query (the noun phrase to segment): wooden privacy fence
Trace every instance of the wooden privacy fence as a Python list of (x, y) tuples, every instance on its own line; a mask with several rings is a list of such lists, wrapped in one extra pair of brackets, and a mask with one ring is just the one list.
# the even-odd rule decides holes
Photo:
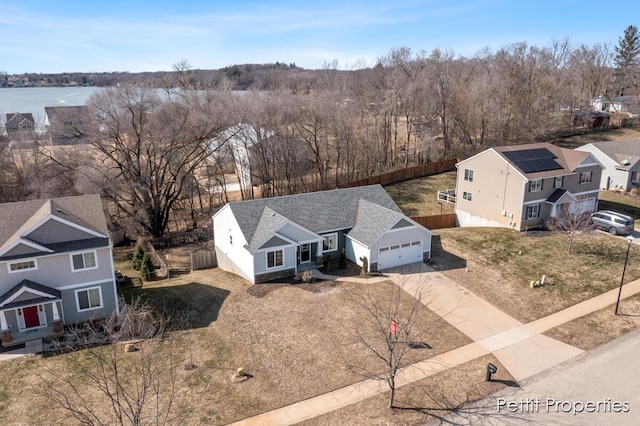
[(411, 219), (428, 229), (452, 228), (456, 226), (456, 217), (455, 213), (449, 213), (451, 214), (433, 215), (429, 216), (411, 217)]
[(460, 160), (454, 159), (449, 159), (438, 162), (422, 164), (389, 172), (344, 184), (342, 187), (353, 187), (378, 184), (383, 185), (397, 183), (416, 178), (423, 177), (455, 170), (455, 164)]
[(196, 252), (193, 252), (190, 254), (191, 258), (191, 269), (193, 270), (208, 269), (212, 268), (217, 267), (217, 262), (216, 255), (215, 251), (200, 251)]

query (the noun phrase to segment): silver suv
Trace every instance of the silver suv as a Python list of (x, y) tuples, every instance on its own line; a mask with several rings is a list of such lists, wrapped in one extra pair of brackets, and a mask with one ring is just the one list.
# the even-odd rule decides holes
[(611, 235), (628, 235), (632, 233), (634, 229), (634, 222), (631, 217), (611, 211), (603, 210), (592, 214), (591, 218), (594, 225), (597, 228), (608, 231)]

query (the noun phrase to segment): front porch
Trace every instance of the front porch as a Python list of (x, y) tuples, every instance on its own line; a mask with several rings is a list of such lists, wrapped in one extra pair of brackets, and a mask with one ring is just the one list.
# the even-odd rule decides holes
[(59, 327), (57, 332), (55, 325), (48, 326), (12, 333), (10, 335), (10, 340), (5, 341), (5, 336), (3, 332), (2, 347), (9, 348), (24, 344), (32, 340), (41, 339), (45, 339), (58, 336), (62, 334), (62, 327)]

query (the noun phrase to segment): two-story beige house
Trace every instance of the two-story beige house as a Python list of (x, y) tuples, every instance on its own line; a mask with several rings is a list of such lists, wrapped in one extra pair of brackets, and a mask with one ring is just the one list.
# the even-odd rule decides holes
[(602, 166), (592, 154), (558, 147), (548, 143), (520, 145), (490, 148), (457, 164), (456, 200), (455, 209), (459, 226), (483, 226), (512, 228), (520, 231), (544, 225), (548, 219), (557, 215), (561, 206), (580, 211), (593, 211), (597, 208), (598, 195)]

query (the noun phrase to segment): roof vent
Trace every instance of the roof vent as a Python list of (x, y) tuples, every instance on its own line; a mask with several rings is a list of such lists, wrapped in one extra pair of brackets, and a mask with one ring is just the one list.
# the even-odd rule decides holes
[(630, 163), (628, 159), (623, 159), (621, 163), (626, 166), (630, 165)]

